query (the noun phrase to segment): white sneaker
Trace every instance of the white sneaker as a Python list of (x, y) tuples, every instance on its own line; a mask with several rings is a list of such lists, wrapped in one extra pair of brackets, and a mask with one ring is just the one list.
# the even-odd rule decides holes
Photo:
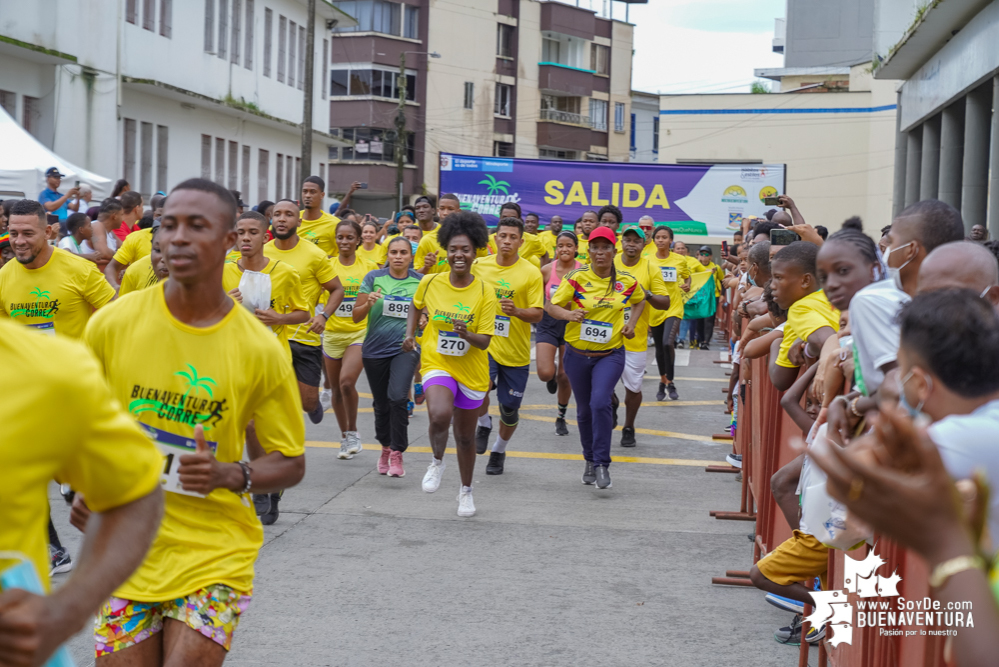
[(347, 453), (351, 455), (355, 455), (363, 450), (363, 446), (360, 440), (358, 432), (354, 431), (355, 432), (347, 432), (345, 438), (348, 446)]
[(446, 465), (442, 460), (439, 464), (431, 463), (423, 479), (422, 486), (423, 490), (428, 493), (433, 493), (438, 490)]
[(341, 441), (340, 446), (340, 450), (338, 454), (338, 459), (352, 459), (354, 455), (349, 448), (349, 438), (345, 437)]
[(319, 399), (320, 403), (324, 411), (329, 411), (332, 407), (332, 393), (330, 389), (321, 389)]
[(467, 491), (463, 489), (459, 493), (457, 499), (459, 503), (457, 514), (460, 517), (471, 517), (475, 515), (476, 511), (471, 490)]

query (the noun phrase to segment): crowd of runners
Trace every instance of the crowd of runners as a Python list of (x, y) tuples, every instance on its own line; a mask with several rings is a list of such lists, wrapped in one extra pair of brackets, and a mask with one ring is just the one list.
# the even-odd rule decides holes
[[(559, 215), (545, 221), (512, 202), (501, 205), (494, 229), (450, 194), (421, 198), (386, 222), (356, 213), (342, 201), (335, 215), (324, 210), (326, 183), (313, 175), (304, 180), (300, 201), (262, 202), (246, 210), (238, 195), (208, 180), (192, 179), (148, 203), (125, 184), (97, 207), (70, 213), (74, 195), (4, 202), (0, 219), (0, 360), (10, 420), (0, 453), (0, 481), (19, 502), (3, 510), (0, 567), (34, 569), (42, 591), (53, 573), (77, 570), (52, 596), (42, 597), (11, 589), (0, 595), (0, 664), (29, 664), (80, 628), (99, 608), (94, 635), (98, 665), (221, 664), (253, 591), (253, 568), (266, 526), (278, 519), (281, 495), (305, 475), (305, 417), (319, 424), (331, 410), (341, 436), (338, 458), (351, 459), (364, 451), (357, 421), (361, 372), (373, 395), (378, 474), (403, 479), (413, 406), (426, 404), (432, 455), (421, 482), (423, 492), (439, 491), (452, 434), (460, 476), (456, 514), (474, 517), (473, 476), (477, 456), (487, 454), (486, 475), (503, 475), (525, 393), (544, 390), (558, 398), (554, 435), (570, 435), (566, 414), (572, 396), (583, 459), (580, 480), (600, 491), (611, 487), (612, 446), (633, 447), (649, 348), (653, 347), (659, 379), (656, 401), (680, 400), (674, 373), (677, 347), (711, 349), (716, 313), (731, 312), (717, 338), (734, 362), (728, 409), (737, 414), (750, 378), (748, 359), (770, 355), (769, 374), (803, 433), (845, 445), (862, 437), (864, 416), (882, 408), (889, 417), (870, 437), (888, 452), (905, 427), (884, 402), (898, 402), (941, 423), (931, 434), (952, 438), (959, 453), (943, 458), (956, 478), (998, 460), (970, 435), (999, 426), (999, 329), (992, 306), (999, 301), (999, 263), (985, 246), (965, 241), (959, 213), (939, 202), (923, 202), (905, 211), (876, 243), (852, 220), (832, 236), (807, 224), (787, 196), (768, 220), (747, 220), (715, 264), (713, 248), (702, 245), (694, 257), (667, 224), (646, 217), (629, 224), (615, 205), (583, 213), (571, 228)], [(773, 479), (774, 493), (796, 535), (753, 568), (752, 578), (777, 606), (794, 611), (813, 600), (799, 580), (823, 575), (827, 549), (798, 517), (799, 488), (813, 458), (850, 505), (879, 529), (883, 503), (875, 465), (838, 448), (800, 457)], [(47, 483), (61, 482), (74, 526), (87, 534), (74, 564), (48, 517)], [(960, 546), (941, 555), (950, 577), (985, 564)], [(923, 450), (901, 470), (930, 476), (939, 461)], [(961, 534), (959, 514), (947, 512), (931, 529)], [(801, 619), (778, 631), (778, 639), (794, 641)], [(619, 385), (625, 408), (619, 440), (613, 441), (619, 420)], [(876, 464), (890, 469), (891, 457), (878, 449)], [(58, 195), (59, 173), (49, 174), (49, 189)], [(59, 405), (58, 420), (38, 405)], [(796, 233), (792, 243), (773, 230)]]

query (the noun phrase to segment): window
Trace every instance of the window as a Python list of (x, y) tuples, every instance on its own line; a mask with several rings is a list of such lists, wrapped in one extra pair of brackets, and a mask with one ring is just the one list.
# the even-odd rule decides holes
[(0, 90), (0, 106), (10, 115), (12, 119), (16, 118), (16, 94), (13, 92)]
[(288, 86), (295, 87), (295, 82), (297, 65), (296, 56), (296, 46), (298, 30), (297, 25), (294, 21), (289, 21), (288, 26), (288, 62), (286, 72)]
[(658, 155), (659, 139), (660, 123), (660, 119), (658, 115), (653, 117), (653, 138), (652, 151), (654, 155)]
[(257, 198), (258, 202), (268, 199), (269, 181), (269, 152), (263, 149), (259, 149), (258, 154), (258, 194)]
[(40, 113), (40, 99), (24, 95), (22, 96), (23, 102), (22, 125), (27, 132), (37, 138), (39, 129)]
[[(362, 161), (395, 162), (395, 142), (388, 137), (394, 136), (394, 130), (363, 127), (365, 128), (343, 128), (339, 130), (341, 136), (345, 139), (354, 142), (354, 147), (341, 149), (342, 160), (347, 161), (355, 160)], [(406, 162), (413, 165), (415, 159), (414, 152), (414, 136), (413, 132), (407, 132), (407, 139)], [(330, 160), (337, 159), (335, 153), (331, 149)]]
[[(398, 99), (399, 91), (398, 72), (393, 70), (372, 69), (365, 68), (361, 69), (337, 69), (331, 70), (330, 79), (330, 96), (373, 96)], [(416, 76), (415, 71), (408, 71), (406, 77), (406, 100), (415, 101), (416, 85)]]
[(372, 15), (372, 31), (395, 35), (400, 35), (400, 14), (401, 8), (399, 3), (387, 2), (376, 0), (374, 3)]
[(514, 157), (514, 143), (495, 141), (493, 143), (493, 157)]
[(285, 187), (286, 197), (297, 200), (298, 198), (292, 179), (293, 175), (293, 157), (287, 154), (285, 157), (286, 162), (285, 169)]
[(591, 44), (590, 67), (596, 74), (609, 75), (610, 48), (606, 46), (597, 44)]
[[(324, 39), (323, 41), (322, 58), (322, 63), (319, 71), (325, 71), (325, 69), (328, 65), (329, 61), (329, 45), (328, 40)], [(327, 99), (328, 95), (327, 93), (328, 89), (328, 81), (326, 77), (322, 77), (322, 99)]]
[(473, 109), (474, 101), (474, 82), (464, 82), (464, 102), (463, 109)]
[(153, 123), (142, 122), (140, 128), (140, 148), (139, 191), (146, 195), (152, 193), (152, 174), (153, 152)]
[(225, 183), (225, 140), (221, 138), (215, 138), (215, 182), (219, 184)]
[(326, 167), (325, 163), (320, 162), (319, 167), (318, 174), (320, 179), (322, 179), (324, 183), (328, 183), (327, 178), (326, 171)]
[(608, 105), (607, 101), (595, 99), (591, 98), (589, 102), (589, 114), (593, 129), (603, 131), (607, 131), (607, 117)]
[(278, 53), (277, 76), (277, 82), (285, 83), (286, 53), (287, 49), (286, 44), (286, 29), (287, 19), (283, 16), (279, 16), (278, 41)]
[(497, 40), (496, 55), (502, 57), (513, 58), (513, 41), (514, 27), (506, 24), (501, 23), (497, 25)]
[(577, 151), (567, 150), (545, 149), (539, 149), (539, 157), (547, 159), (557, 159), (576, 160), (578, 159), (578, 155)]
[(205, 14), (204, 37), (204, 48), (205, 52), (212, 53), (214, 50), (214, 23), (215, 9), (214, 0), (205, 0)]
[(232, 0), (232, 19), (231, 42), (231, 62), (238, 65), (240, 58), (241, 36), (241, 0)]
[(137, 0), (126, 0), (125, 7), (125, 17), (127, 22), (134, 24), (138, 24), (138, 15)]
[(254, 0), (245, 0), (245, 40), (244, 67), (249, 70), (253, 69), (254, 25)]
[(631, 123), (630, 130), (630, 152), (635, 153), (637, 149), (636, 140), (636, 114), (631, 112), (630, 119)]
[(155, 32), (155, 0), (143, 0), (143, 26), (142, 24), (143, 29)]
[[(160, 27), (159, 34), (169, 39), (172, 37), (172, 0), (160, 0)], [(165, 188), (162, 188), (165, 192)]]
[(156, 191), (168, 192), (167, 179), (168, 147), (168, 126), (157, 125), (157, 141), (156, 152), (157, 156), (156, 179)]
[(511, 117), (513, 87), (509, 85), (500, 83), (496, 83), (495, 94), (494, 115), (502, 117)]
[(240, 193), (246, 195), (247, 199), (249, 199), (250, 181), (250, 166), (251, 148), (245, 144), (242, 148), (242, 155), (241, 184)]
[(230, 141), (228, 143), (228, 183), (227, 187), (231, 190), (236, 190), (237, 186), (239, 155), (239, 146), (238, 142)]
[(561, 58), (560, 47), (561, 45), (559, 40), (545, 37), (542, 44), (542, 62), (553, 63), (561, 63)]
[(282, 199), (284, 196), (282, 188), (283, 182), (283, 174), (284, 156), (280, 153), (276, 153), (276, 182), (275, 201)]
[(264, 31), (263, 62), (263, 74), (266, 78), (271, 76), (271, 62), (272, 40), (273, 14), (271, 8), (265, 8)]
[(124, 178), (131, 183), (135, 183), (135, 159), (136, 137), (136, 120), (125, 118), (124, 123), (123, 160), (123, 166)]
[(615, 132), (625, 132), (625, 104), (621, 102), (615, 102), (614, 107), (615, 114), (614, 115), (614, 128)]
[(293, 188), (300, 188), (302, 183), (301, 174), (301, 158), (297, 157), (295, 159), (295, 176), (293, 184)]
[(228, 7), (228, 0), (219, 0), (219, 12), (218, 41), (217, 56), (224, 60), (227, 58)]
[(419, 39), (419, 8), (408, 5), (403, 5), (405, 14), (404, 29), (404, 37), (412, 39)]
[(299, 52), (298, 63), (298, 89), (302, 91), (304, 87), (305, 71), (305, 57), (306, 43), (305, 26), (299, 26), (298, 35)]
[(211, 156), (212, 138), (208, 135), (201, 135), (201, 177), (205, 179), (211, 179)]

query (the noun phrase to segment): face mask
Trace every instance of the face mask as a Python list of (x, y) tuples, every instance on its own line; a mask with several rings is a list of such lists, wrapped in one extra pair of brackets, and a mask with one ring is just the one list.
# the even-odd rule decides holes
[(418, 243), (411, 241), (410, 240), (412, 251), (412, 253), (415, 257), (416, 252), (418, 248)]
[[(904, 389), (905, 385), (913, 376), (915, 370), (911, 370), (900, 382), (899, 385), (900, 404), (917, 424), (929, 422), (929, 417), (922, 412), (925, 401), (920, 401), (918, 405), (914, 407), (909, 404), (906, 398)], [(930, 388), (932, 388), (931, 380), (930, 383)]]
[[(900, 272), (906, 265), (912, 261), (912, 257), (899, 267), (895, 267), (887, 266), (888, 276), (891, 278), (897, 289), (902, 290), (902, 280), (901, 282)], [(911, 242), (888, 251), (884, 257), (886, 266), (892, 253), (903, 248), (907, 247), (914, 242)]]
[(756, 287), (758, 286), (750, 272), (747, 272), (747, 279), (751, 286)]
[(979, 295), (981, 299), (988, 301), (987, 296), (992, 287), (993, 286), (988, 286)]

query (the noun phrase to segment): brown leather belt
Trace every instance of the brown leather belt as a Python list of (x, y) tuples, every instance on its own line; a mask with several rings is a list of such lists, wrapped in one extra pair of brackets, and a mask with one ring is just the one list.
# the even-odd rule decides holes
[(569, 345), (573, 352), (581, 355), (586, 357), (595, 358), (599, 358), (607, 356), (615, 351), (621, 348), (616, 348), (611, 350), (603, 351), (586, 351), (578, 349), (573, 346)]

